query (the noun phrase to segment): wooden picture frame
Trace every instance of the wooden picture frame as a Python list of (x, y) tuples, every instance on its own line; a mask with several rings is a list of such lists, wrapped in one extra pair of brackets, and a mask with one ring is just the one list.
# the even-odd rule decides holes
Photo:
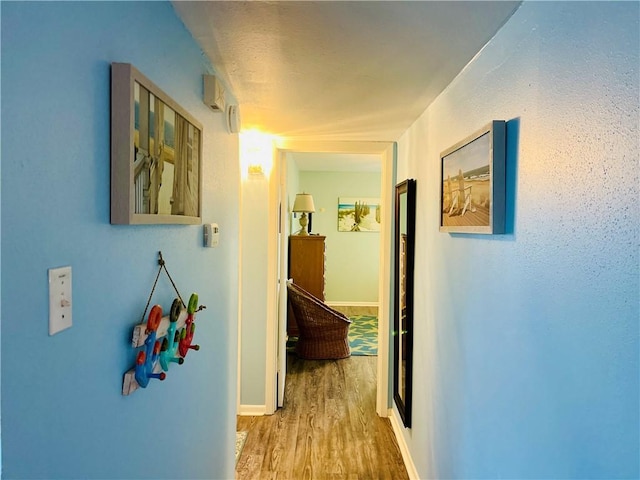
[(494, 120), (486, 126), (444, 151), (440, 154), (441, 168), (440, 232), (459, 233), (500, 234), (505, 231), (506, 138), (506, 121)]
[(123, 63), (112, 63), (111, 68), (111, 224), (200, 224), (202, 220), (202, 126), (199, 122), (131, 64)]

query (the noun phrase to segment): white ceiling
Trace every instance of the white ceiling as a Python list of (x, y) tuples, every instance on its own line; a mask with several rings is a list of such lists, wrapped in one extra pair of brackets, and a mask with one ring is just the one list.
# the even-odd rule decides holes
[(257, 129), (283, 137), (319, 141), (396, 141), (493, 36), (519, 6), (518, 1), (175, 1), (174, 8), (214, 66), (217, 75), (232, 93), (240, 107), (243, 129)]
[(382, 165), (381, 155), (371, 154), (345, 153), (300, 152), (289, 152), (288, 154), (295, 162), (300, 171), (350, 172), (354, 171), (375, 172), (380, 172)]
[(257, 128), (277, 135), (322, 139), (394, 141), (403, 133), (508, 19), (520, 3), (511, 1), (353, 1), (349, 2), (301, 1), (173, 1), (174, 8), (212, 63), (217, 73), (235, 96), (240, 106), (243, 128)]

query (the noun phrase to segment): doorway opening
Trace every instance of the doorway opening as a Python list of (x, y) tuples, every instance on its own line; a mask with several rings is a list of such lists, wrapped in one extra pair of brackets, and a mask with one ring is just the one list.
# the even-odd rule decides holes
[[(377, 356), (377, 337), (379, 281), (380, 271), (381, 169), (382, 160), (379, 154), (334, 154), (303, 152), (288, 152), (286, 156), (287, 162), (287, 195), (290, 205), (293, 198), (299, 199), (300, 192), (306, 192), (315, 205), (315, 211), (309, 214), (308, 233), (316, 238), (320, 246), (316, 261), (300, 250), (297, 231), (299, 214), (293, 212), (290, 231), (294, 232), (289, 241), (289, 265), (288, 276), (301, 286), (322, 300), (329, 306), (345, 314), (352, 322), (349, 329), (349, 342), (352, 356)], [(288, 336), (292, 337), (291, 321), (289, 321)], [(307, 280), (309, 288), (298, 280)], [(311, 243), (303, 240), (303, 246)], [(318, 279), (308, 278), (314, 274)]]
[[(296, 193), (306, 190), (317, 196), (316, 210), (311, 219), (311, 233), (328, 234), (331, 243), (327, 246), (327, 278), (325, 302), (334, 308), (365, 317), (372, 311), (377, 312), (376, 411), (380, 417), (388, 417), (389, 405), (388, 383), (389, 361), (389, 326), (391, 299), (391, 241), (392, 199), (395, 165), (395, 144), (388, 142), (303, 142), (281, 141), (277, 148), (275, 165), (278, 171), (280, 194), (272, 197), (279, 209), (279, 247), (277, 267), (272, 273), (278, 298), (278, 315), (274, 316), (268, 329), (275, 333), (267, 360), (267, 385), (266, 412), (272, 412), (282, 405), (286, 378), (287, 336), (286, 282), (288, 271), (288, 236), (300, 228), (290, 212)], [(338, 202), (342, 192), (336, 197), (337, 190), (321, 187), (328, 182), (339, 186), (341, 177), (345, 197), (367, 195), (367, 190), (356, 192), (355, 184), (363, 184), (375, 179), (377, 184), (366, 198), (378, 199), (379, 232), (340, 232), (337, 219)], [(340, 277), (340, 263), (362, 271), (367, 280), (356, 281), (353, 289), (346, 288)], [(344, 258), (364, 256), (364, 263), (358, 264)], [(340, 169), (334, 166), (326, 166), (333, 161), (341, 163)], [(374, 275), (365, 272), (372, 269), (376, 270)], [(347, 168), (348, 158), (354, 164)], [(313, 163), (324, 163), (320, 167)]]

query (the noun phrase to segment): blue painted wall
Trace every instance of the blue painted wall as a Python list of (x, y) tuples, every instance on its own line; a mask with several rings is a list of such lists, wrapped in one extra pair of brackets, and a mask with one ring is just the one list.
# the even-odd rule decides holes
[[(120, 479), (233, 478), (236, 391), (239, 179), (237, 137), (226, 134), (222, 117), (202, 104), (202, 74), (214, 71), (167, 2), (2, 2), (2, 267), (2, 465), (4, 478), (91, 479)], [(217, 249), (202, 248), (202, 226), (113, 226), (109, 224), (110, 174), (110, 65), (113, 61), (133, 63), (204, 125), (204, 222), (219, 222), (222, 241)], [(133, 325), (139, 321), (156, 274), (158, 250), (162, 250), (170, 272), (184, 297), (195, 291), (208, 308), (198, 315), (196, 339), (202, 350), (190, 353), (184, 366), (171, 368), (167, 380), (127, 397), (121, 396), (122, 374), (134, 364), (134, 350), (129, 346)], [(73, 268), (73, 327), (49, 338), (47, 268), (67, 265)], [(173, 297), (169, 282), (162, 277), (153, 301), (168, 309)]]
[[(461, 73), (398, 142), (400, 170), (417, 179), (417, 226), (413, 428), (404, 433), (420, 478), (475, 479), (536, 479), (639, 478), (639, 467), (639, 263), (640, 213), (639, 202), (639, 4), (635, 2), (525, 2), (479, 55)], [(508, 120), (508, 234), (492, 236), (439, 233), (439, 154), (494, 118)]]

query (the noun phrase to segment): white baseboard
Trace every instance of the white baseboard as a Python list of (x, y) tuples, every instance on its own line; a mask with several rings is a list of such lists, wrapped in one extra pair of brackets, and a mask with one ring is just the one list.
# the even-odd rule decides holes
[(338, 301), (325, 301), (326, 304), (332, 307), (336, 306), (343, 307), (349, 306), (358, 307), (378, 307), (378, 302), (360, 302)]
[(404, 428), (400, 422), (395, 409), (389, 409), (389, 413), (388, 416), (394, 432), (410, 480), (420, 480), (418, 476), (416, 468), (411, 456), (402, 431)]
[(237, 414), (240, 416), (262, 416), (266, 414), (266, 405), (240, 405)]

